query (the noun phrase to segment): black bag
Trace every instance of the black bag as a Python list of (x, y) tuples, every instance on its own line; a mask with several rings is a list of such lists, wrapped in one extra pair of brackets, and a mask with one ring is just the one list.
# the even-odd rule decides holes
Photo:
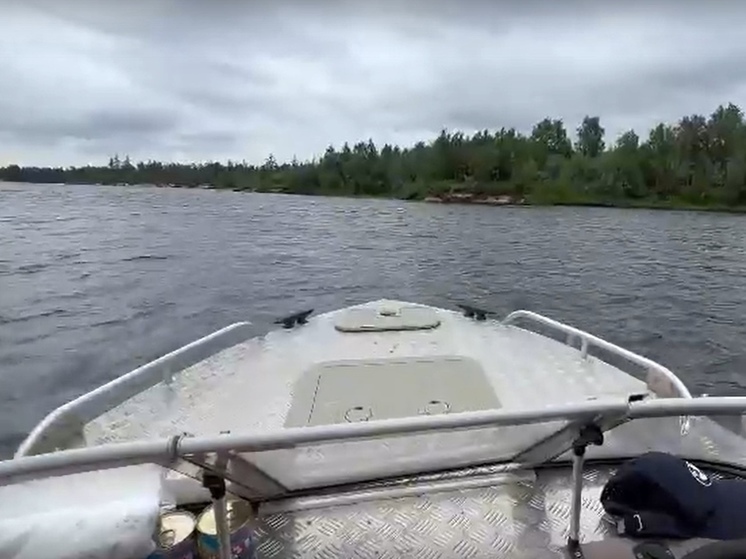
[(718, 480), (706, 474), (694, 464), (669, 454), (650, 452), (623, 464), (602, 490), (601, 502), (606, 512), (620, 520), (622, 533), (635, 537), (732, 539), (746, 537), (746, 482), (733, 480)]

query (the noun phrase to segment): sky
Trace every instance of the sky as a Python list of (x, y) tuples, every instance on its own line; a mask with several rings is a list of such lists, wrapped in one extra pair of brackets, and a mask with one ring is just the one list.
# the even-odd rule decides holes
[(261, 164), (271, 152), (277, 160), (306, 159), (322, 153), (327, 146), (364, 140), (405, 145), (434, 138), (442, 128), (466, 132), (512, 126), (527, 133), (543, 117), (562, 118), (572, 135), (583, 115), (600, 115), (609, 142), (631, 127), (643, 135), (658, 121), (674, 122), (687, 113), (709, 114), (718, 104), (732, 102), (746, 108), (746, 3), (733, 0), (690, 1), (472, 0), (305, 0), (0, 0), (0, 164), (51, 165), (105, 164), (112, 155), (167, 161), (243, 160)]

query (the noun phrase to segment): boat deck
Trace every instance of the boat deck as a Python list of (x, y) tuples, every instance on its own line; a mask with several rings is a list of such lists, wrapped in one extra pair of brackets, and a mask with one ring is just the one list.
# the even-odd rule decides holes
[[(339, 332), (333, 325), (345, 309), (310, 318), (309, 323), (293, 329), (273, 331), (261, 338), (254, 338), (224, 350), (174, 375), (170, 382), (160, 382), (87, 423), (84, 430), (87, 446), (118, 441), (160, 437), (181, 433), (204, 435), (259, 429), (276, 429), (284, 426), (292, 404), (296, 383), (309, 368), (331, 361), (359, 360), (360, 356), (391, 360), (402, 358), (464, 357), (472, 359), (480, 365), (503, 409), (522, 409), (646, 392), (646, 383), (592, 356), (583, 358), (579, 349), (527, 330), (495, 321), (475, 321), (453, 311), (434, 309), (440, 321), (438, 328), (405, 332)], [(376, 308), (392, 302), (380, 301), (360, 306)]]

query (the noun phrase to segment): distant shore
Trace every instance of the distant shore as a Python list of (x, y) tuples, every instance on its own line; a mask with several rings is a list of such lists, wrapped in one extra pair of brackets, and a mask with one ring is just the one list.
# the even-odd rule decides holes
[[(681, 200), (671, 199), (627, 199), (611, 200), (593, 199), (589, 197), (566, 200), (537, 200), (531, 196), (495, 195), (457, 191), (453, 192), (427, 193), (421, 196), (395, 197), (382, 195), (358, 194), (342, 194), (334, 192), (297, 193), (278, 186), (271, 189), (228, 188), (211, 184), (189, 185), (173, 183), (164, 184), (118, 183), (113, 184), (72, 182), (68, 183), (37, 183), (21, 181), (4, 181), (0, 178), (0, 184), (35, 184), (53, 186), (73, 185), (160, 188), (195, 190), (231, 191), (240, 193), (279, 194), (310, 196), (325, 196), (351, 198), (397, 199), (407, 201), (416, 201), (433, 204), (452, 205), (474, 205), (498, 207), (588, 207), (682, 211), (702, 211), (739, 214), (746, 213), (746, 206), (729, 206), (721, 204), (700, 205)], [(451, 187), (456, 189), (466, 187), (456, 184)]]
[(351, 197), (367, 197), (425, 201), (444, 204), (473, 204), (495, 206), (590, 206), (742, 212), (746, 209), (746, 122), (742, 109), (731, 103), (719, 106), (709, 115), (688, 115), (671, 124), (658, 123), (642, 138), (633, 130), (627, 130), (607, 144), (599, 116), (585, 116), (576, 128), (568, 130), (562, 119), (547, 117), (536, 123), (528, 134), (509, 127), (468, 133), (443, 129), (436, 137), (408, 146), (378, 145), (371, 139), (329, 148), (311, 159), (279, 162), (270, 154), (262, 164), (232, 161), (194, 162), (132, 161), (129, 156), (111, 156), (107, 164), (64, 167), (42, 167), (11, 165), (0, 167), (0, 179), (28, 183), (147, 184), (164, 187), (210, 188), (239, 191)]

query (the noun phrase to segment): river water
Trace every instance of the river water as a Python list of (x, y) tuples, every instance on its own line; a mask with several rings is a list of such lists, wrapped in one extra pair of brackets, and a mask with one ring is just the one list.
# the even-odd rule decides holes
[(37, 421), (56, 406), (147, 361), (234, 321), (250, 320), (260, 334), (280, 315), (312, 307), (319, 311), (385, 297), (445, 306), (469, 301), (502, 314), (520, 308), (538, 311), (592, 332), (663, 363), (679, 374), (694, 393), (738, 394), (746, 385), (746, 216), (710, 213), (580, 208), (501, 208), (439, 205), (411, 202), (251, 194), (218, 191), (117, 187), (17, 185), (0, 182), (0, 456), (7, 456)]

